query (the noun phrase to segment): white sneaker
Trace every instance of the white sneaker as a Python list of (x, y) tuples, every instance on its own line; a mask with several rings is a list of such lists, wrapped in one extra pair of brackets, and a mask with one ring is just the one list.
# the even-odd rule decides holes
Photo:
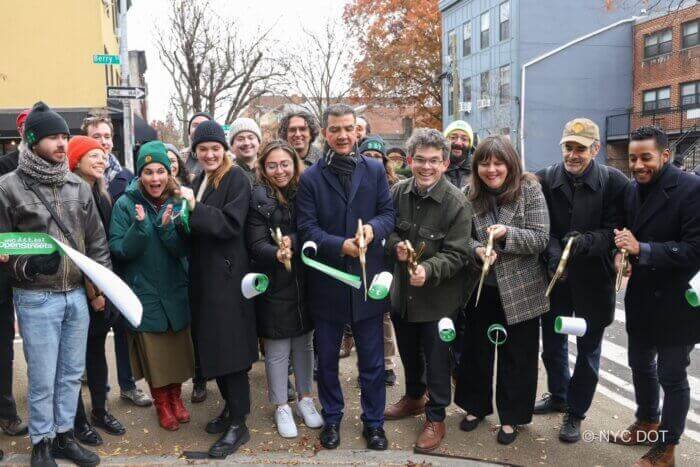
[(299, 417), (303, 418), (305, 425), (309, 428), (319, 428), (323, 426), (323, 419), (317, 410), (311, 397), (304, 397), (296, 404), (297, 413)]
[(286, 404), (277, 408), (275, 414), (275, 420), (278, 432), (284, 438), (295, 438), (298, 434), (297, 429), (290, 406)]

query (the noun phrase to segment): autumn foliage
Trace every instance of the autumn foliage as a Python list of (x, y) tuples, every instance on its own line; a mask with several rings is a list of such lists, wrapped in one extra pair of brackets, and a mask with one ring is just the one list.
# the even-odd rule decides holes
[(441, 19), (437, 0), (351, 0), (345, 8), (343, 18), (350, 32), (358, 41), (361, 55), (353, 71), (353, 86), (359, 96), (369, 101), (386, 101), (416, 109), (416, 125), (441, 128), (441, 84), (436, 78), (441, 72)]

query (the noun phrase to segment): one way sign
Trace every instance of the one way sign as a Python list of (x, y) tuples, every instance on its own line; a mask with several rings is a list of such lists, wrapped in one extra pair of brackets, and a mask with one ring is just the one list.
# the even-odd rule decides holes
[(146, 91), (145, 88), (139, 87), (121, 87), (107, 86), (107, 97), (113, 99), (144, 99), (146, 95)]

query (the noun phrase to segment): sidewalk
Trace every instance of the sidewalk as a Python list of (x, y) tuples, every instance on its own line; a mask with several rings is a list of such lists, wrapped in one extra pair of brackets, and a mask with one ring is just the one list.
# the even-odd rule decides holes
[[(557, 440), (560, 416), (537, 416), (531, 425), (522, 428), (517, 441), (509, 446), (500, 446), (495, 439), (497, 417), (491, 416), (472, 433), (462, 433), (458, 428), (462, 410), (453, 405), (448, 410), (448, 434), (437, 454), (463, 457), (459, 459), (414, 454), (412, 445), (422, 425), (422, 417), (386, 423), (385, 427), (390, 444), (390, 450), (382, 453), (367, 451), (361, 433), (359, 394), (356, 377), (356, 353), (341, 361), (341, 372), (346, 401), (345, 419), (342, 425), (340, 450), (330, 451), (321, 449), (318, 439), (318, 431), (299, 425), (299, 438), (286, 440), (278, 436), (275, 429), (272, 410), (267, 403), (266, 384), (263, 362), (257, 362), (250, 373), (253, 403), (248, 423), (253, 439), (236, 454), (221, 462), (205, 460), (186, 460), (181, 457), (184, 451), (205, 452), (217, 437), (204, 432), (203, 428), (207, 421), (219, 414), (222, 407), (214, 381), (209, 384), (209, 398), (203, 404), (195, 405), (188, 403), (192, 385), (186, 384), (183, 393), (193, 421), (174, 432), (167, 432), (158, 426), (154, 408), (134, 408), (118, 398), (111, 339), (108, 339), (111, 389), (109, 404), (111, 412), (128, 428), (125, 437), (113, 437), (101, 431), (105, 444), (97, 448), (104, 465), (154, 465), (158, 466), (196, 464), (247, 465), (289, 464), (308, 465), (411, 465), (418, 464), (447, 465), (487, 465), (492, 462), (520, 465), (581, 466), (629, 466), (647, 450), (643, 447), (629, 448), (598, 441), (566, 445)], [(624, 429), (633, 419), (633, 412), (599, 393), (581, 429), (594, 431)], [(30, 447), (28, 438), (11, 438), (0, 434), (0, 449), (5, 450), (5, 460), (0, 465), (26, 465), (29, 460)], [(21, 416), (26, 419), (26, 369), (20, 343), (16, 347), (15, 392)], [(676, 454), (678, 465), (695, 465), (700, 455), (700, 444), (685, 437)], [(403, 378), (399, 376), (400, 385), (387, 390), (387, 403), (395, 402), (403, 393)], [(544, 374), (541, 367), (539, 387), (544, 388)], [(85, 402), (89, 407), (89, 394), (84, 387)], [(484, 462), (471, 462), (463, 458), (477, 459)]]

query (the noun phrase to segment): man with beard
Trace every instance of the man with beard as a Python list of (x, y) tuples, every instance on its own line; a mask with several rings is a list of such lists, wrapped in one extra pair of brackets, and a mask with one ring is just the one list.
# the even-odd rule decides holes
[(241, 117), (233, 121), (228, 135), (231, 151), (235, 157), (235, 164), (241, 168), (251, 183), (251, 185), (255, 183), (255, 175), (258, 153), (262, 139), (262, 134), (260, 128), (256, 122), (250, 118)]
[(452, 184), (461, 189), (468, 183), (471, 172), (471, 154), (473, 151), (474, 135), (471, 126), (466, 122), (462, 120), (457, 120), (450, 123), (444, 132), (444, 136), (450, 141), (450, 164), (445, 175)]
[(306, 110), (300, 108), (291, 111), (284, 115), (280, 122), (278, 133), (279, 138), (290, 144), (295, 150), (304, 163), (305, 167), (310, 167), (322, 157), (321, 151), (313, 145), (320, 132), (320, 127), (315, 117)]
[[(696, 343), (700, 342), (700, 315), (684, 297), (690, 279), (696, 274), (700, 260), (700, 178), (679, 169), (669, 162), (668, 136), (657, 127), (641, 127), (631, 133), (628, 152), (629, 165), (634, 181), (627, 190), (625, 198), (626, 228), (615, 232), (615, 245), (621, 251), (615, 254), (615, 266), (619, 268), (623, 248), (630, 257), (631, 273), (625, 297), (626, 326), (628, 334), (628, 353), (637, 404), (636, 421), (612, 441), (624, 445), (653, 444), (648, 452), (633, 465), (638, 466), (670, 466), (675, 464), (674, 450), (684, 430), (690, 403), (690, 391), (687, 374), (691, 353)], [(664, 398), (661, 411), (659, 385), (663, 388)]]
[[(384, 168), (380, 162), (357, 154), (356, 116), (353, 108), (343, 104), (335, 104), (326, 108), (323, 115), (323, 135), (327, 143), (323, 158), (302, 174), (297, 196), (297, 220), (301, 242), (314, 241), (318, 247), (316, 255), (318, 260), (334, 268), (360, 276), (360, 239), (357, 233), (359, 219), (363, 222), (363, 233), (366, 240), (366, 277), (370, 280), (376, 274), (385, 270), (382, 242), (394, 229), (394, 211)], [(350, 324), (356, 340), (360, 378), (363, 430), (368, 449), (387, 450), (388, 442), (383, 428), (386, 391), (384, 380), (383, 341), (383, 315), (386, 304), (380, 300), (366, 300), (362, 292), (314, 269), (308, 269), (309, 308), (313, 317), (318, 351), (318, 389), (325, 424), (320, 436), (321, 445), (327, 449), (336, 449), (340, 443), (340, 425), (343, 415), (344, 402), (338, 374), (340, 345), (345, 325)]]

